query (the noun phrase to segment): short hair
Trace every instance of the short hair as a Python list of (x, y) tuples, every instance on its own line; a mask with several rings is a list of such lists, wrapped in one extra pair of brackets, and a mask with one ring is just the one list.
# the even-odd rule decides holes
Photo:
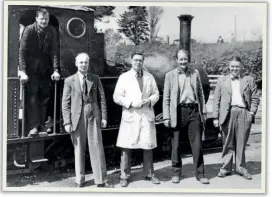
[(85, 56), (89, 61), (90, 58), (88, 54), (86, 53), (78, 53), (76, 57), (75, 56), (75, 61), (77, 61), (77, 59), (81, 56)]
[(189, 57), (189, 52), (188, 51), (184, 49), (179, 49), (181, 50), (177, 50), (175, 55), (176, 59), (178, 58), (178, 54), (181, 52), (182, 52), (187, 55), (188, 59)]
[(133, 54), (132, 52), (131, 58), (132, 60), (135, 55), (139, 55), (143, 57), (143, 61), (145, 58), (145, 57), (143, 53), (139, 52), (134, 52)]
[(240, 57), (238, 56), (233, 56), (230, 61), (236, 61), (242, 64), (242, 61)]
[(39, 10), (36, 11), (36, 17), (40, 16), (39, 15), (39, 14), (46, 15), (46, 14), (50, 15), (48, 11), (47, 10), (47, 9), (41, 7), (37, 9)]

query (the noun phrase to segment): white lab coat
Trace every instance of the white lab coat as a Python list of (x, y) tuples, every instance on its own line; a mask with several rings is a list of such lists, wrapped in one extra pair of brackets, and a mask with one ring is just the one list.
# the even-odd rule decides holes
[[(144, 70), (143, 71), (143, 91), (141, 92), (138, 82), (136, 78), (136, 72), (132, 69), (124, 73), (119, 77), (113, 96), (114, 102), (122, 106), (123, 107), (122, 116), (118, 137), (117, 142), (118, 147), (133, 149), (152, 149), (157, 147), (156, 133), (155, 122), (155, 116), (154, 112), (153, 107), (159, 98), (159, 92), (154, 78), (151, 74)], [(151, 106), (145, 106), (141, 108), (133, 108), (130, 104), (134, 101), (140, 101), (149, 98), (151, 101)]]

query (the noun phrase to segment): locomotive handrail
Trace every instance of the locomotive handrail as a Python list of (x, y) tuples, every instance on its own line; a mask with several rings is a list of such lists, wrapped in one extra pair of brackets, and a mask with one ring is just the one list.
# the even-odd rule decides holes
[[(21, 168), (25, 168), (26, 166), (25, 162), (24, 164), (19, 164), (17, 161), (16, 156), (16, 152), (17, 151), (13, 152), (13, 162), (15, 166)], [(24, 158), (26, 162), (27, 159), (26, 155), (26, 153)]]

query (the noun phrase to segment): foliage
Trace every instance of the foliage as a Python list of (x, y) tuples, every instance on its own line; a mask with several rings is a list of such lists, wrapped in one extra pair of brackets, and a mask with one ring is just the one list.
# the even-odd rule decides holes
[(115, 6), (86, 6), (95, 10), (94, 12), (94, 15), (95, 19), (100, 21), (104, 16), (110, 16), (114, 15), (113, 11), (115, 8)]
[(117, 22), (120, 28), (118, 29), (120, 33), (122, 33), (131, 41), (136, 45), (138, 45), (141, 43), (148, 41), (149, 29), (147, 19), (148, 14), (145, 6), (129, 6), (129, 11), (125, 11), (121, 16), (120, 14), (121, 20), (120, 18)]
[(110, 28), (111, 29), (106, 29), (104, 34), (105, 36), (105, 41), (106, 47), (112, 46), (116, 46), (122, 39), (122, 37), (120, 33), (115, 31), (114, 29)]
[[(244, 68), (244, 72), (253, 76), (256, 81), (259, 88), (261, 88), (262, 78), (262, 42), (249, 42), (216, 44), (202, 44), (198, 43), (192, 44), (191, 49), (191, 58), (193, 63), (203, 67), (209, 75), (220, 75), (228, 73), (228, 67), (230, 59), (234, 56), (240, 56), (243, 62)], [(128, 65), (130, 62), (130, 56), (132, 52), (137, 51), (143, 52), (146, 56), (145, 64), (150, 58), (155, 65), (161, 69), (169, 70), (169, 69), (174, 67), (175, 61), (173, 61), (175, 53), (178, 49), (178, 45), (169, 45), (157, 42), (153, 43), (145, 43), (138, 46), (128, 45), (120, 45), (114, 49), (116, 49), (114, 53), (107, 53), (107, 58), (109, 57), (113, 61), (117, 61), (117, 57), (122, 55), (123, 59)], [(168, 59), (168, 63), (164, 63), (167, 61), (163, 61), (164, 66), (160, 65), (162, 64), (161, 57)]]
[(150, 41), (153, 42), (155, 40), (160, 29), (159, 22), (160, 21), (162, 16), (163, 16), (164, 11), (163, 7), (157, 6), (151, 6), (149, 7), (148, 8), (148, 15), (150, 30)]

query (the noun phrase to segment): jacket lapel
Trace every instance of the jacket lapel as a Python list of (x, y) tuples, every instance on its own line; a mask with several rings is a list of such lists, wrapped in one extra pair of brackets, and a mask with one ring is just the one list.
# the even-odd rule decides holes
[(93, 84), (92, 80), (93, 82), (93, 80), (91, 75), (89, 73), (87, 76), (87, 80), (86, 81), (87, 85), (88, 95), (89, 95), (91, 88)]
[(248, 83), (247, 79), (246, 79), (242, 76), (241, 75), (240, 86), (241, 95), (243, 95), (244, 90), (245, 90), (249, 83)]
[(231, 80), (231, 79), (230, 75), (229, 75), (224, 78), (226, 79), (224, 83), (224, 84), (230, 96), (231, 95), (232, 95)]
[(79, 77), (78, 73), (76, 73), (74, 77), (75, 85), (75, 87), (80, 94), (81, 96), (82, 94), (82, 92), (80, 84)]
[(148, 75), (144, 72), (146, 71), (143, 71), (143, 84), (142, 95), (144, 93), (148, 79)]
[(178, 68), (176, 68), (173, 73), (173, 77), (174, 81), (173, 88), (174, 90), (177, 94), (177, 102), (179, 102), (179, 98), (180, 94), (179, 90), (180, 90), (179, 84), (179, 80), (178, 76), (179, 78)]

